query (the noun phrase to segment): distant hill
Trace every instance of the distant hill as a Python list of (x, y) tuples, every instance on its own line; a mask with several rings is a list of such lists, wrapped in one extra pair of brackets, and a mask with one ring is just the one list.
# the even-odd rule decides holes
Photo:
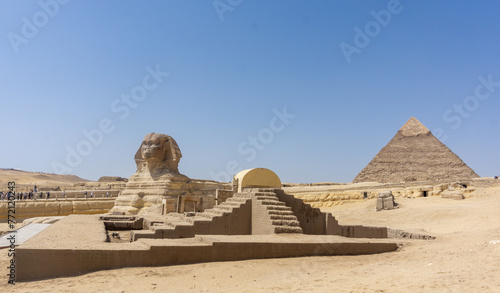
[(79, 182), (89, 182), (90, 180), (83, 179), (77, 176), (73, 175), (63, 175), (46, 173), (36, 172), (31, 172), (14, 169), (8, 169), (0, 168), (0, 187), (7, 187), (8, 182), (12, 181), (16, 182), (16, 185), (34, 185), (35, 183), (40, 186), (73, 186), (74, 183)]

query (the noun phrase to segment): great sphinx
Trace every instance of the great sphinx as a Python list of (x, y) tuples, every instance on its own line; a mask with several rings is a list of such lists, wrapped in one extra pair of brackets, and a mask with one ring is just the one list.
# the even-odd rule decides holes
[(182, 154), (178, 145), (172, 137), (165, 134), (151, 133), (146, 135), (134, 157), (137, 167), (136, 172), (130, 177), (125, 189), (119, 195), (116, 200), (115, 205), (111, 212), (120, 212), (128, 214), (139, 214), (150, 213), (161, 214), (162, 204), (162, 199), (167, 198), (175, 198), (181, 195), (187, 195), (196, 193), (193, 189), (190, 178), (179, 173), (178, 166)]

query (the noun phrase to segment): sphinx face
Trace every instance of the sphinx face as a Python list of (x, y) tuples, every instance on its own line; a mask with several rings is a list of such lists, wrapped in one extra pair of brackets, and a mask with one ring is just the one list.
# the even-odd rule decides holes
[(158, 137), (153, 136), (145, 139), (141, 147), (141, 155), (143, 159), (147, 162), (162, 162), (165, 158), (164, 140), (162, 140)]

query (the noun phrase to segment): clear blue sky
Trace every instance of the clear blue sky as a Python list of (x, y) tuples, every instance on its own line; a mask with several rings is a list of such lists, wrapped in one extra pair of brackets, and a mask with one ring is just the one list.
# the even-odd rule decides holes
[[(61, 169), (87, 179), (96, 179), (104, 175), (128, 177), (135, 172), (134, 156), (145, 134), (152, 132), (169, 134), (175, 138), (184, 154), (178, 169), (191, 178), (224, 179), (223, 172), (256, 167), (271, 168), (286, 182), (350, 182), (410, 117), (414, 116), (424, 124), (481, 176), (500, 175), (500, 22), (498, 1), (251, 1), (247, 0), (189, 1), (71, 1), (0, 1), (0, 138), (0, 167), (53, 173)], [(94, 143), (82, 133), (99, 127), (102, 120), (108, 133), (94, 136)], [(69, 148), (80, 154), (81, 160), (68, 161)], [(286, 107), (288, 118), (279, 117)], [(122, 100), (123, 95), (139, 100)]]

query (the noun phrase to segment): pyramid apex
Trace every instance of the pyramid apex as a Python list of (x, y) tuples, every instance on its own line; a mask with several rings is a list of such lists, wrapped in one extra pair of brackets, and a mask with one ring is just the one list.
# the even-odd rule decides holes
[(414, 136), (422, 134), (426, 134), (430, 132), (430, 130), (426, 127), (418, 120), (414, 117), (412, 117), (399, 129), (400, 133), (404, 136)]

